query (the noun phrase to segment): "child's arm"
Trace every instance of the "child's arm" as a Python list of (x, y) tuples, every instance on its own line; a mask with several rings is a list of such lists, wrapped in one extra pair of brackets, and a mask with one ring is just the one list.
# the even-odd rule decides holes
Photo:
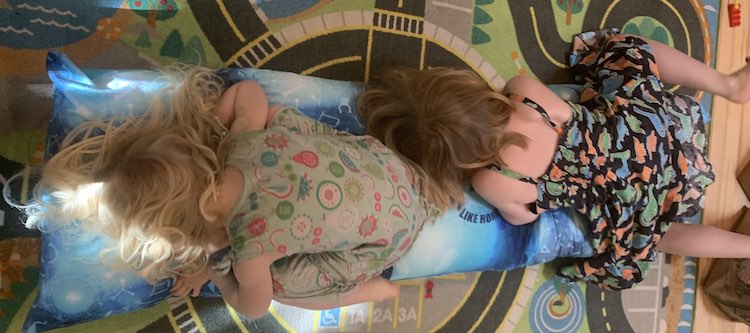
[(253, 81), (241, 81), (231, 86), (222, 96), (216, 110), (216, 115), (224, 126), (230, 129), (230, 132), (238, 132), (259, 130), (265, 128), (267, 123), (280, 108), (275, 106), (270, 108), (264, 91), (260, 85)]
[(233, 274), (218, 275), (214, 270), (209, 270), (209, 278), (214, 282), (221, 292), (222, 296), (232, 307), (236, 311), (250, 318), (258, 318), (266, 314), (270, 305), (273, 295), (272, 280), (270, 270), (270, 265), (276, 260), (284, 256), (277, 252), (263, 254), (248, 261), (241, 261), (233, 265), (232, 270)]
[(288, 305), (313, 310), (321, 310), (330, 309), (368, 302), (378, 302), (397, 297), (400, 293), (400, 288), (394, 283), (380, 276), (376, 276), (367, 281), (362, 284), (358, 285), (351, 290), (342, 294), (331, 294), (309, 297), (301, 299), (276, 298), (276, 301)]
[(206, 284), (209, 280), (207, 275), (205, 271), (198, 274), (192, 275), (180, 275), (175, 278), (175, 282), (173, 286), (170, 290), (171, 296), (182, 297), (190, 295), (193, 297), (197, 297), (200, 293), (202, 286)]

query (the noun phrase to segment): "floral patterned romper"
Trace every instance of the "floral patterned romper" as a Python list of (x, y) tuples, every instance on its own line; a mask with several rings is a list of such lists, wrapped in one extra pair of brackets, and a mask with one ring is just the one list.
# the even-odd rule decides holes
[(230, 215), (227, 226), (232, 248), (217, 266), (227, 271), (232, 261), (249, 260), (261, 254), (276, 250), (287, 255), (272, 265), (271, 270), (275, 297), (302, 298), (346, 292), (358, 284), (380, 274), (407, 252), (425, 221), (433, 221), (440, 211), (421, 197), (411, 169), (379, 141), (369, 136), (357, 136), (336, 130), (312, 119), (293, 109), (286, 109), (277, 113), (265, 130), (231, 134), (231, 146), (227, 164), (243, 171), (245, 182), (241, 199)]
[(572, 116), (568, 123), (560, 127), (551, 121), (544, 110), (531, 100), (521, 97), (517, 98), (541, 113), (560, 134), (559, 145), (549, 170), (538, 181), (501, 167), (492, 167), (502, 174), (519, 180), (537, 184), (538, 194), (537, 206), (546, 209), (568, 207), (576, 209), (589, 218), (595, 255), (560, 269), (558, 275), (569, 281), (586, 280), (606, 289), (626, 289), (643, 280), (648, 264), (657, 254), (655, 246), (672, 222), (685, 222), (686, 218), (696, 215), (702, 209), (704, 189), (715, 179), (710, 163), (706, 159), (707, 139), (700, 105), (694, 98), (669, 92), (663, 88), (650, 46), (641, 38), (618, 35), (615, 29), (581, 33), (574, 38), (570, 70), (575, 82), (583, 85), (579, 104), (570, 103)]

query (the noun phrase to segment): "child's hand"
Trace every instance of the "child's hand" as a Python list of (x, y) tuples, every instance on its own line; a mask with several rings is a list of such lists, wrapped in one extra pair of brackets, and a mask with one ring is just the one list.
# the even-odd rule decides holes
[(278, 104), (271, 104), (273, 105), (269, 105), (268, 116), (267, 115), (266, 125), (271, 122), (271, 121), (275, 115), (277, 113), (284, 108), (282, 105)]
[(183, 297), (189, 295), (193, 297), (197, 297), (198, 296), (203, 285), (209, 281), (205, 271), (197, 275), (187, 276), (181, 275), (177, 277), (174, 285), (170, 291), (173, 296), (179, 297)]

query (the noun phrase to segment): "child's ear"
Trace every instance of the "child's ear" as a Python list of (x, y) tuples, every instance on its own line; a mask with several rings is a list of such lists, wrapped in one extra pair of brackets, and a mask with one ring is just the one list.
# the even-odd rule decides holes
[(199, 203), (200, 207), (201, 205), (200, 210), (204, 216), (204, 217), (208, 223), (219, 221), (219, 208), (218, 195), (216, 192), (208, 195)]

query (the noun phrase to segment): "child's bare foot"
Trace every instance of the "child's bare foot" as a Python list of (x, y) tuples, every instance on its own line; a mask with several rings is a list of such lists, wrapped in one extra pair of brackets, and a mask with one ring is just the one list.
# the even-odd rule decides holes
[[(743, 68), (731, 74), (729, 78), (730, 93), (725, 97), (729, 100), (735, 103), (742, 104), (748, 102), (750, 99), (750, 61)], [(750, 58), (746, 58), (747, 62)]]

